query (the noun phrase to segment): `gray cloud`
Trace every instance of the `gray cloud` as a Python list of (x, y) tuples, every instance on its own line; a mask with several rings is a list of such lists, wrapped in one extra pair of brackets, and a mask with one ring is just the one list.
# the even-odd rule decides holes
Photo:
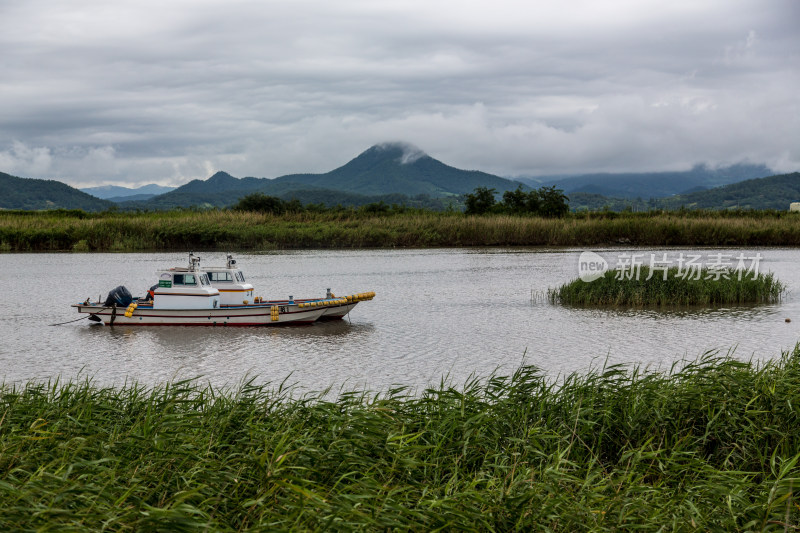
[(387, 140), (404, 140), (451, 165), (506, 175), (680, 169), (702, 162), (714, 165), (750, 161), (785, 171), (800, 169), (800, 106), (796, 88), (800, 83), (800, 38), (793, 27), (800, 18), (799, 4), (792, 0), (680, 2), (617, 0), (610, 2), (378, 2), (349, 0), (333, 3), (314, 0), (264, 2), (232, 1), (125, 2), (32, 0), (0, 4), (0, 170), (21, 176), (55, 178), (80, 186), (105, 183), (178, 184), (222, 170), (241, 176), (273, 177), (287, 173), (329, 171), (372, 145)]

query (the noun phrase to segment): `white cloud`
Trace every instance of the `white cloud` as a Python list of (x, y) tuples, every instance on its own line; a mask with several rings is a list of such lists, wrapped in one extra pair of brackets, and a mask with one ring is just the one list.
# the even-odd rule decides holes
[(754, 59), (756, 52), (756, 45), (758, 41), (755, 30), (750, 29), (744, 39), (732, 45), (725, 46), (725, 62), (730, 65), (734, 65), (738, 63), (743, 63), (748, 61)]
[(54, 177), (73, 184), (160, 182), (175, 185), (222, 170), (241, 176), (273, 177), (292, 172), (324, 172), (342, 164), (373, 144), (388, 140), (407, 141), (450, 165), (504, 174), (522, 174), (620, 170), (660, 170), (747, 160), (787, 171), (799, 168), (800, 106), (796, 88), (800, 83), (800, 40), (794, 27), (800, 11), (793, 0), (694, 1), (656, 2), (633, 0), (560, 2), (515, 0), (492, 2), (343, 0), (335, 3), (313, 0), (264, 2), (195, 0), (122, 2), (33, 0), (0, 4), (0, 61), (4, 74), (0, 90), (0, 171), (31, 177)]
[(50, 172), (53, 159), (50, 148), (44, 147), (29, 147), (24, 143), (16, 140), (11, 143), (11, 148), (4, 151), (0, 151), (0, 164), (4, 168), (9, 168), (8, 173), (18, 172), (21, 170), (27, 170), (40, 175)]

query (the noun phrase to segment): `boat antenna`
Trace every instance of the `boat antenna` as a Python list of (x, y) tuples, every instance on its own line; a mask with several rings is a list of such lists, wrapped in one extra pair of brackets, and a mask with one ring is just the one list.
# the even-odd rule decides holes
[(199, 270), (200, 258), (199, 256), (194, 256), (193, 252), (190, 252), (189, 263), (189, 269), (193, 271), (195, 271)]

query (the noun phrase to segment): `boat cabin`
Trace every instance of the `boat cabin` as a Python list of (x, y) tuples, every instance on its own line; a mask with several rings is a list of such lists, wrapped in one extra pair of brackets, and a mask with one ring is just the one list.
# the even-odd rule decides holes
[(253, 302), (254, 288), (252, 284), (246, 282), (243, 273), (236, 267), (236, 262), (231, 255), (227, 255), (227, 261), (225, 267), (203, 267), (203, 271), (207, 274), (211, 286), (219, 291), (221, 299), (221, 305), (242, 305), (248, 303)]
[(178, 267), (157, 271), (158, 284), (154, 291), (153, 300), (153, 309), (217, 309), (221, 304), (220, 292), (211, 285), (208, 275), (199, 268), (200, 258), (190, 254), (190, 262), (188, 267)]

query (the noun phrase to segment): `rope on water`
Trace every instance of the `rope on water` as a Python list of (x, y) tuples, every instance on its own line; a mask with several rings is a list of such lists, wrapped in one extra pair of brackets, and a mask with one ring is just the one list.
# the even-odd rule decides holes
[(76, 322), (80, 320), (86, 319), (90, 317), (92, 315), (86, 315), (88, 316), (78, 318), (78, 319), (73, 320), (65, 322), (53, 324), (49, 324), (48, 326), (58, 326), (71, 323)]

